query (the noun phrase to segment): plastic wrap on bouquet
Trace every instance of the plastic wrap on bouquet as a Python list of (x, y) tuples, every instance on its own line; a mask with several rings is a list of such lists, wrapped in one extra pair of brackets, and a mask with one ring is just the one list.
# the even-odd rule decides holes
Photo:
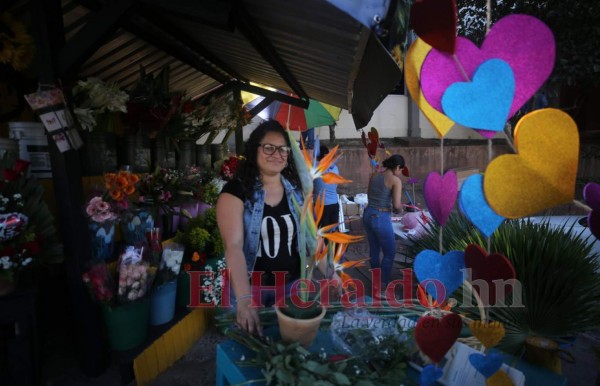
[(131, 212), (127, 214), (125, 219), (121, 223), (122, 234), (126, 244), (137, 246), (147, 244), (146, 236), (146, 232), (154, 228), (154, 220), (149, 210), (136, 210), (138, 211)]
[(114, 252), (115, 230), (115, 221), (107, 221), (100, 223), (91, 221), (87, 223), (90, 237), (90, 243), (92, 259), (108, 261), (113, 256)]
[[(200, 203), (201, 202), (195, 201), (182, 204), (180, 208), (181, 214), (179, 221), (179, 229), (184, 229), (189, 222), (190, 218), (194, 218), (198, 216)], [(190, 216), (189, 219), (185, 213), (184, 215), (184, 210)]]

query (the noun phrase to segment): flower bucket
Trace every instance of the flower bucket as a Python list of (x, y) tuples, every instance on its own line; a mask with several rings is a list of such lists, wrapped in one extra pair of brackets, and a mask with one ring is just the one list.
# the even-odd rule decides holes
[(284, 314), (279, 307), (275, 307), (277, 317), (282, 340), (288, 343), (299, 342), (302, 346), (306, 348), (310, 347), (318, 332), (322, 320), (326, 313), (326, 308), (322, 307), (321, 313), (316, 317), (309, 319), (297, 319)]
[(0, 277), (0, 297), (3, 296), (7, 295), (13, 292), (16, 288), (16, 280), (10, 280)]
[[(198, 216), (200, 203), (196, 201), (197, 202), (191, 202), (184, 204), (181, 205), (181, 211), (186, 210), (192, 218), (194, 218)], [(182, 213), (179, 220), (179, 229), (184, 229), (187, 224), (188, 224), (190, 219), (184, 215)]]
[(92, 259), (108, 261), (113, 256), (114, 252), (115, 230), (115, 225), (114, 221), (107, 221), (100, 223), (89, 221), (88, 223), (88, 227), (90, 238), (90, 243)]
[(190, 278), (188, 272), (183, 272), (178, 276), (177, 283), (176, 300), (176, 304), (178, 308), (186, 308), (190, 303)]
[(140, 301), (114, 307), (103, 305), (102, 309), (111, 349), (118, 351), (125, 351), (136, 347), (143, 343), (147, 337), (149, 312), (150, 308), (148, 299), (144, 299)]
[(123, 238), (126, 244), (137, 246), (147, 244), (146, 235), (146, 231), (151, 230), (154, 226), (154, 220), (149, 210), (142, 209), (127, 213), (124, 220), (121, 223), (121, 229)]
[(212, 206), (208, 204), (203, 202), (199, 202), (198, 211), (198, 215), (203, 214), (207, 211), (206, 210), (211, 208)]
[(150, 325), (155, 326), (166, 323), (172, 320), (174, 316), (176, 299), (177, 286), (177, 282), (176, 280), (163, 284), (153, 289), (150, 295)]

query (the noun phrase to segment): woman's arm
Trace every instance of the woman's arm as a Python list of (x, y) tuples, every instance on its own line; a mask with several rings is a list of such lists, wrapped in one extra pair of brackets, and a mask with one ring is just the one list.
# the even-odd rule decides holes
[(216, 207), (217, 221), (218, 226), (225, 248), (225, 258), (231, 282), (235, 296), (238, 300), (237, 307), (237, 322), (241, 328), (251, 333), (257, 332), (261, 334), (261, 327), (256, 308), (250, 307), (252, 298), (246, 295), (251, 295), (251, 290), (246, 262), (243, 250), (244, 240), (244, 223), (243, 219), (244, 205), (242, 201), (237, 197), (228, 193), (222, 193), (219, 197)]
[(392, 192), (392, 204), (395, 210), (399, 212), (401, 212), (403, 208), (402, 205), (402, 182), (400, 178), (395, 176), (391, 176)]

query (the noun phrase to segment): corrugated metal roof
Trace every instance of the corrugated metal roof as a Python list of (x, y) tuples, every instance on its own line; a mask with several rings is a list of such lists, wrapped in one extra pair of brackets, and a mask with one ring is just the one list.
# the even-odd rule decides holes
[[(142, 65), (148, 74), (156, 72), (166, 65), (170, 67), (170, 90), (185, 91), (188, 96), (195, 97), (205, 94), (225, 83), (236, 81), (246, 84), (250, 81), (286, 92), (295, 92), (302, 98), (308, 97), (351, 110), (356, 78), (369, 72), (359, 68), (368, 45), (373, 40), (371, 32), (357, 21), (324, 0), (304, 0), (300, 1), (280, 0), (204, 0), (199, 2), (190, 0), (130, 0), (132, 7), (113, 33), (68, 77), (79, 79), (94, 76), (106, 81), (114, 82), (126, 89), (131, 89), (137, 80)], [(92, 23), (96, 12), (115, 3), (103, 0), (62, 0), (63, 22), (67, 44)], [(375, 51), (386, 61), (394, 62), (383, 47), (375, 47)], [(19, 0), (20, 7), (28, 0)], [(396, 84), (389, 84), (388, 93)]]

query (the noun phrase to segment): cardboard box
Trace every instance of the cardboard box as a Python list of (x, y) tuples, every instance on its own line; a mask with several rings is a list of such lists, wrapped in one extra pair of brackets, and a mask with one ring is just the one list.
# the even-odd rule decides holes
[(360, 205), (359, 205), (355, 203), (344, 203), (343, 205), (342, 203), (343, 212), (345, 217), (354, 216), (360, 216), (361, 214)]

